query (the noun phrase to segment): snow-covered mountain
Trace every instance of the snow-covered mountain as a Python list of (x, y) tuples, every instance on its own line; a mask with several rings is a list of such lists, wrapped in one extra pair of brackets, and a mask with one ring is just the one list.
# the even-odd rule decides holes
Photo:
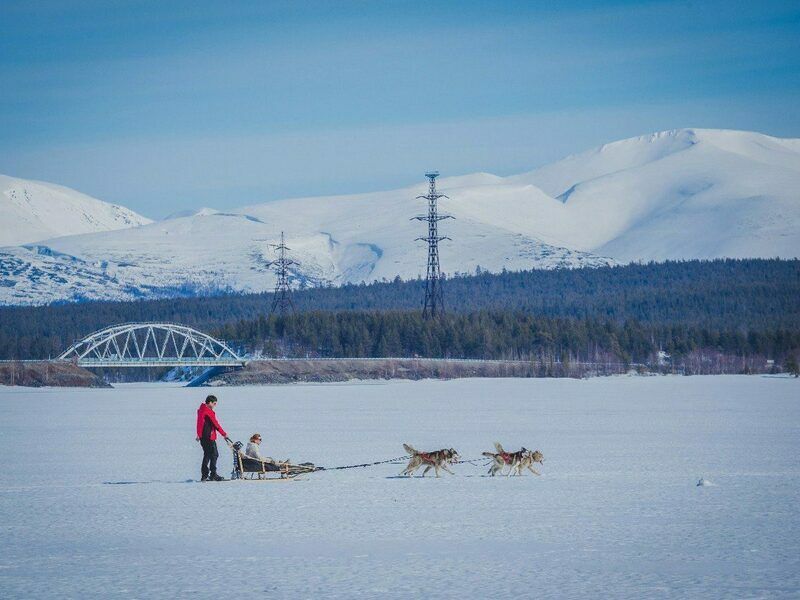
[(562, 203), (561, 218), (551, 221), (565, 226), (557, 232), (566, 246), (611, 256), (620, 261), (731, 257), (777, 257), (792, 258), (800, 256), (800, 139), (781, 139), (757, 133), (725, 130), (681, 129), (619, 141), (560, 161), (507, 180), (517, 183), (531, 183)]
[(0, 247), (37, 242), (45, 239), (70, 235), (122, 229), (148, 224), (150, 220), (126, 208), (101, 201), (71, 189), (53, 184), (16, 178), (0, 175)]
[[(267, 264), (276, 258), (273, 245), (278, 243), (282, 229), (292, 258), (300, 264), (291, 271), (295, 284), (311, 286), (418, 276), (425, 268), (426, 246), (414, 238), (425, 235), (425, 224), (410, 218), (427, 210), (426, 202), (414, 198), (427, 190), (424, 184), (410, 188), (373, 194), (277, 201), (228, 212), (179, 217), (128, 230), (58, 238), (30, 246), (0, 249), (0, 301), (7, 303), (35, 303), (86, 298), (130, 298), (232, 290), (250, 292), (274, 289), (275, 277)], [(534, 215), (527, 202), (495, 185), (493, 176), (481, 175), (442, 181), (452, 199), (441, 201), (441, 209), (457, 217), (442, 223), (442, 230), (455, 241), (441, 244), (441, 260), (445, 272), (474, 272), (477, 266), (488, 270), (596, 266), (613, 262), (591, 254), (550, 245), (531, 235), (527, 223)], [(516, 224), (508, 217), (511, 212), (525, 216)], [(14, 285), (1, 284), (4, 279)]]
[[(800, 140), (786, 140), (749, 132), (685, 129), (628, 139), (573, 156), (525, 174), (503, 178), (484, 173), (439, 179), (439, 189), (450, 197), (440, 200), (440, 210), (456, 218), (441, 222), (441, 233), (453, 239), (441, 245), (442, 269), (448, 273), (473, 272), (478, 266), (491, 271), (604, 265), (617, 262), (687, 258), (800, 256)], [(203, 209), (132, 229), (56, 238), (30, 246), (0, 249), (0, 303), (21, 304), (81, 299), (150, 297), (223, 290), (256, 291), (273, 289), (274, 277), (266, 263), (275, 258), (273, 247), (283, 230), (296, 265), (293, 275), (296, 285), (316, 285), (415, 277), (425, 272), (425, 245), (413, 239), (425, 234), (425, 225), (410, 218), (425, 211), (424, 182), (404, 189), (367, 194), (282, 200), (225, 212)]]

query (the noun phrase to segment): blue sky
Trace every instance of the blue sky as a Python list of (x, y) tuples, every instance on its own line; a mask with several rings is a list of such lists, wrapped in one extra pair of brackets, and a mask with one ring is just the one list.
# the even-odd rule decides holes
[(620, 138), (679, 127), (712, 127), (755, 130), (782, 137), (800, 137), (800, 2), (430, 2), (266, 2), (21, 2), (5, 0), (0, 5), (0, 173), (61, 183), (156, 218), (189, 207), (229, 208), (278, 198), (387, 189), (417, 182), (428, 167), (447, 175), (483, 171), (506, 175), (525, 171), (568, 154)]

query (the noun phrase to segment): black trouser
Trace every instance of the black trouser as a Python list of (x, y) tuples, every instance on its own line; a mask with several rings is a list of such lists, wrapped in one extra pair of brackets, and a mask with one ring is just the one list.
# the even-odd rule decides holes
[(217, 476), (217, 459), (219, 455), (216, 441), (204, 438), (201, 438), (201, 444), (204, 453), (201, 471), (202, 478), (206, 479), (209, 475), (213, 476)]

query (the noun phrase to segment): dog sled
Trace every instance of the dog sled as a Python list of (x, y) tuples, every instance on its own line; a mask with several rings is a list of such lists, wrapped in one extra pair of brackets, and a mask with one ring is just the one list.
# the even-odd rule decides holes
[(286, 481), (293, 480), (298, 476), (320, 470), (314, 464), (310, 463), (293, 464), (287, 461), (282, 462), (267, 460), (259, 460), (246, 455), (242, 450), (243, 444), (238, 441), (230, 446), (233, 453), (233, 470), (231, 480), (262, 481)]
[[(317, 466), (309, 462), (295, 464), (288, 461), (275, 461), (271, 459), (257, 459), (246, 455), (243, 450), (243, 444), (239, 441), (233, 443), (227, 442), (233, 453), (233, 469), (230, 480), (257, 481), (295, 481), (299, 476), (320, 471), (336, 471), (346, 469), (359, 468), (410, 460), (401, 476), (411, 476), (418, 469), (425, 465), (423, 476), (431, 469), (435, 469), (439, 477), (438, 470), (442, 469), (449, 473), (454, 474), (447, 466), (460, 463), (474, 463), (474, 461), (462, 460), (456, 450), (452, 448), (428, 452), (419, 451), (407, 444), (402, 444), (408, 455), (374, 462), (332, 467)], [(508, 475), (522, 475), (523, 469), (527, 469), (537, 476), (541, 474), (532, 467), (534, 463), (543, 464), (544, 458), (540, 451), (530, 451), (523, 447), (518, 452), (506, 452), (499, 443), (495, 443), (496, 453), (482, 452), (483, 457), (490, 459), (492, 466), (489, 471), (489, 475), (504, 474), (504, 466), (509, 468)]]

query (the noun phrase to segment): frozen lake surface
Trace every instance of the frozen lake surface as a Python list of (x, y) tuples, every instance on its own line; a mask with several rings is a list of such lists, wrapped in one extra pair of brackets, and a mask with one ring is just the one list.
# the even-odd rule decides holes
[[(0, 388), (0, 452), (0, 595), (5, 598), (298, 597), (602, 598), (734, 598), (799, 597), (800, 589), (800, 382), (788, 378), (718, 376), (714, 377), (622, 377), (581, 380), (465, 380), (203, 389), (189, 389), (164, 385), (127, 385), (111, 390)], [(232, 438), (245, 441), (254, 430), (264, 435), (266, 454), (333, 467), (403, 455), (403, 441), (425, 450), (454, 446), (465, 459), (477, 457), (497, 439), (507, 448), (538, 448), (545, 454), (543, 477), (487, 478), (484, 469), (464, 463), (440, 479), (395, 478), (403, 466), (395, 465), (312, 474), (307, 481), (286, 483), (197, 483), (201, 452), (194, 438), (195, 409), (210, 390), (220, 398), (217, 414)], [(230, 474), (232, 454), (221, 444), (221, 473)], [(701, 476), (715, 485), (695, 486)]]

